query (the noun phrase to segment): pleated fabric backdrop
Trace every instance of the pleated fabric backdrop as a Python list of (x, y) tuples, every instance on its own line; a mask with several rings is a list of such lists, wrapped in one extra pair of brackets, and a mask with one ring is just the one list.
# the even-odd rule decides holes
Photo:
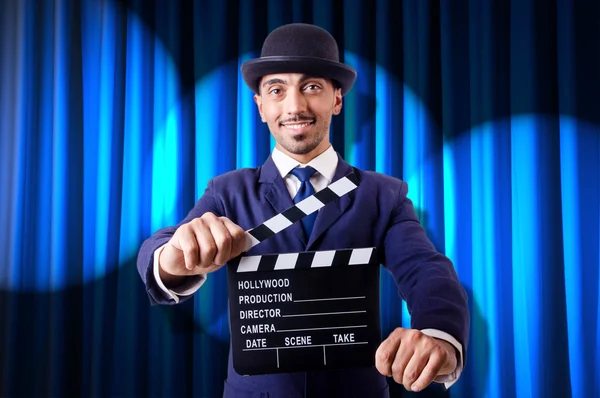
[[(344, 61), (358, 69), (358, 80), (331, 129), (333, 147), (353, 165), (403, 178), (432, 242), (452, 259), (470, 300), (472, 327), (465, 374), (447, 393), (435, 388), (415, 396), (488, 397), (591, 397), (600, 395), (600, 191), (600, 6), (567, 0), (445, 1), (228, 0), (224, 1), (0, 0), (0, 226), (0, 396), (219, 397), (223, 388), (229, 340), (225, 271), (213, 274), (191, 302), (178, 306), (151, 307), (134, 265), (140, 243), (158, 228), (179, 222), (198, 199), (211, 177), (236, 168), (260, 166), (274, 145), (239, 74), (240, 63), (259, 54), (262, 41), (273, 28), (288, 22), (310, 22), (328, 29), (338, 40)], [(385, 334), (410, 321), (390, 276), (381, 274), (382, 327)]]

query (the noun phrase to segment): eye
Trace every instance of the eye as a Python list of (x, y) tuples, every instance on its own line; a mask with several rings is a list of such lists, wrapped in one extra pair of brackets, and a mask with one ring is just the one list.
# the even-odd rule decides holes
[(269, 90), (269, 94), (276, 95), (277, 95), (281, 94), (282, 90), (279, 88), (273, 88)]
[(320, 89), (321, 87), (319, 85), (315, 84), (310, 84), (305, 87), (305, 90), (310, 91), (316, 91)]

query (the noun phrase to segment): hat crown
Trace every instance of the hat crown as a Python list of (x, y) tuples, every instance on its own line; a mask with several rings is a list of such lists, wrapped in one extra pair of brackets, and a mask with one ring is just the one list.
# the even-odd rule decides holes
[(339, 62), (339, 52), (337, 44), (333, 36), (326, 30), (317, 26), (303, 23), (294, 23), (278, 27), (270, 33), (265, 40), (262, 48), (261, 57), (281, 56), (304, 57), (320, 58), (335, 62)]

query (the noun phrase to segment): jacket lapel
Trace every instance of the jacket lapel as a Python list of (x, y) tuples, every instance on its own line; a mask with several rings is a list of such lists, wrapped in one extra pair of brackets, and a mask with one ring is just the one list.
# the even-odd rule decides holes
[[(266, 199), (274, 209), (275, 213), (281, 213), (294, 205), (293, 200), (292, 200), (283, 180), (280, 175), (270, 155), (261, 169), (259, 180), (260, 183), (267, 184), (265, 196)], [(303, 246), (307, 246), (307, 238), (301, 222), (296, 222), (288, 227), (288, 229), (301, 240)]]
[[(310, 248), (317, 240), (348, 208), (352, 202), (356, 191), (352, 191), (320, 209), (317, 216), (314, 227), (307, 246), (307, 250), (310, 250)], [(354, 171), (353, 168), (338, 155), (338, 165), (332, 183)]]

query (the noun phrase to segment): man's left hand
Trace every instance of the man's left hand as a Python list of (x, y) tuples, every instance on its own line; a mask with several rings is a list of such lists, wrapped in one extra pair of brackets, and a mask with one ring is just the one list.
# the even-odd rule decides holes
[(408, 391), (420, 391), (428, 386), (438, 376), (451, 374), (455, 369), (457, 365), (456, 351), (452, 345), (445, 341), (431, 337), (415, 329), (396, 328), (387, 339), (382, 342), (376, 353), (376, 367), (381, 374), (392, 377), (397, 383), (402, 384)]

